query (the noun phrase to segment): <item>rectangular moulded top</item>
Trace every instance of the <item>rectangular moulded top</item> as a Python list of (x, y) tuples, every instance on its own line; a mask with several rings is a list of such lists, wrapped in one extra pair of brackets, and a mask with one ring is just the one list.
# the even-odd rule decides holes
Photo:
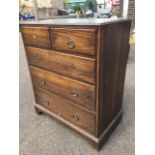
[(116, 23), (124, 21), (129, 21), (132, 19), (126, 18), (118, 18), (116, 19), (112, 18), (114, 19), (106, 18), (66, 18), (68, 19), (64, 18), (59, 18), (61, 19), (50, 19), (46, 20), (30, 21), (26, 21), (20, 22), (20, 25), (35, 25), (33, 24), (38, 25), (82, 25), (89, 26), (89, 25), (93, 26), (97, 26), (104, 25), (112, 23)]

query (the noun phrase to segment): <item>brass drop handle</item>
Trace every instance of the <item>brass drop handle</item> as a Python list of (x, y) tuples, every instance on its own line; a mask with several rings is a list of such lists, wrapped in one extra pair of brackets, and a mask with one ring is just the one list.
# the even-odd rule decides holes
[(40, 79), (39, 82), (41, 85), (45, 85), (45, 80), (44, 79)]
[(72, 116), (73, 120), (78, 121), (80, 120), (80, 117), (76, 114), (75, 114)]
[(49, 101), (45, 100), (43, 101), (43, 105), (48, 106), (49, 105)]
[(72, 96), (77, 97), (78, 96), (78, 92), (76, 90), (72, 90), (72, 93), (71, 91)]
[(73, 38), (69, 38), (67, 42), (68, 47), (71, 49), (73, 49), (75, 46), (75, 44), (73, 40), (71, 39)]
[(38, 63), (39, 62), (41, 61), (41, 57), (37, 56), (36, 55), (35, 59)]

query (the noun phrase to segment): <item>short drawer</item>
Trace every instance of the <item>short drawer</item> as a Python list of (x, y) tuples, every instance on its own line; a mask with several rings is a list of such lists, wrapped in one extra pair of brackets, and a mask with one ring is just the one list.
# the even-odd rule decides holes
[(53, 28), (52, 30), (51, 28), (52, 40), (52, 44), (54, 49), (69, 51), (69, 52), (85, 54), (90, 55), (95, 55), (96, 49), (96, 30), (94, 29), (76, 29), (58, 28)]
[(39, 67), (65, 75), (75, 79), (80, 80), (93, 84), (95, 83), (95, 59), (87, 58), (84, 57), (71, 55), (58, 52), (41, 49), (38, 48), (26, 47), (26, 51), (29, 64), (34, 66)]
[(50, 72), (40, 69), (34, 67), (30, 67), (30, 70), (31, 76), (34, 86), (42, 88), (54, 93), (63, 97), (69, 100), (73, 101), (78, 104), (93, 111), (95, 111), (95, 86), (90, 85), (83, 82), (78, 81), (52, 72)]
[(48, 92), (40, 89), (34, 88), (34, 90), (36, 98), (36, 102), (41, 105), (55, 113), (60, 116), (72, 123), (89, 132), (95, 135), (95, 117), (94, 115), (80, 109), (71, 104), (69, 101), (58, 96)]
[(22, 34), (24, 43), (25, 45), (37, 47), (48, 49), (52, 48), (51, 47), (51, 43), (50, 39), (49, 28), (43, 27), (28, 27), (22, 26), (24, 27), (21, 27)]

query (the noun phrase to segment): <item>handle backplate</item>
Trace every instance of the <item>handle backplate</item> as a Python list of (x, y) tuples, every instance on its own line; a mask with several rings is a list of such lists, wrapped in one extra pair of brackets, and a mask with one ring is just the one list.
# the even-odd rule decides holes
[(71, 96), (78, 97), (78, 92), (76, 90), (72, 90), (71, 94), (73, 95)]
[(36, 62), (40, 62), (41, 61), (41, 57), (37, 56), (36, 55), (35, 60)]
[(49, 101), (45, 100), (43, 101), (43, 105), (48, 106), (49, 105)]
[(45, 85), (46, 83), (44, 79), (40, 79), (39, 82), (41, 85)]
[(71, 39), (73, 38), (69, 38), (67, 42), (68, 47), (71, 49), (73, 49), (75, 46), (75, 44), (73, 40)]
[(80, 120), (80, 117), (76, 114), (75, 114), (72, 116), (73, 120), (78, 121)]

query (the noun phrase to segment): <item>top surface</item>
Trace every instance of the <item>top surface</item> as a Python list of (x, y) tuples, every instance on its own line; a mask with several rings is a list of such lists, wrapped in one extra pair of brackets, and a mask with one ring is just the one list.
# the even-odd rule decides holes
[(22, 24), (29, 24), (27, 25), (32, 24), (47, 25), (103, 25), (111, 23), (115, 23), (123, 21), (127, 21), (131, 19), (125, 18), (116, 18), (118, 19), (114, 18), (116, 19), (112, 18), (114, 19), (110, 18), (78, 18), (80, 19), (74, 18), (70, 18), (66, 19), (62, 18), (60, 19), (50, 19), (46, 20), (30, 21), (24, 21), (19, 23)]

